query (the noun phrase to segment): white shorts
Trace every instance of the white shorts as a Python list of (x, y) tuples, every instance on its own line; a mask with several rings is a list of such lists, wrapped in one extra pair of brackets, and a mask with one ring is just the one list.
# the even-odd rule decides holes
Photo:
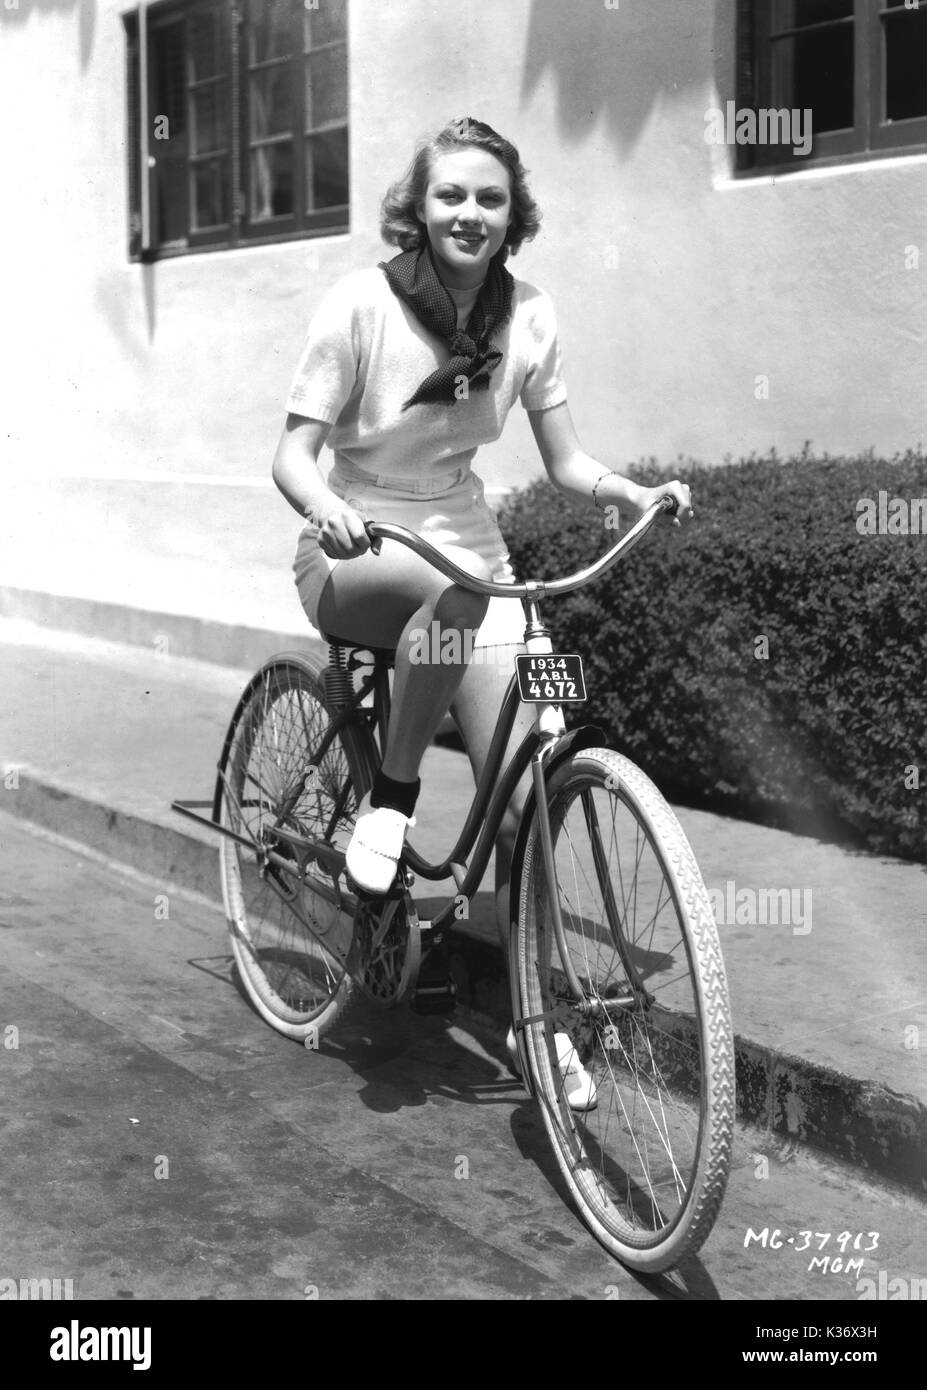
[[(417, 479), (379, 477), (360, 473), (339, 460), (328, 475), (327, 486), (369, 520), (403, 525), (439, 549), (453, 546), (474, 552), (488, 564), (492, 578), (499, 583), (515, 583), (505, 542), (495, 516), (485, 499), (483, 482), (466, 467)], [(319, 631), (318, 609), (324, 588), (335, 565), (351, 562), (329, 558), (318, 545), (319, 529), (308, 521), (300, 533), (293, 568), (299, 597), (312, 625)], [(518, 601), (493, 596), (473, 647), (523, 644), (525, 623), (523, 608)]]

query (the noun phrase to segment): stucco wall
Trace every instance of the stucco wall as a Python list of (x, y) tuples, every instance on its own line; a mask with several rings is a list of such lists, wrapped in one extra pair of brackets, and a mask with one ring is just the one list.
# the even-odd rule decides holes
[[(98, 548), (95, 570), (106, 584), (108, 532), (118, 531), (140, 565), (153, 528), (163, 535), (185, 496), (167, 482), (125, 488), (115, 480), (130, 475), (266, 477), (282, 418), (282, 404), (310, 310), (326, 285), (353, 266), (381, 258), (376, 212), (386, 183), (402, 169), (415, 137), (453, 114), (479, 114), (518, 142), (545, 215), (542, 236), (513, 262), (515, 272), (546, 287), (558, 306), (574, 416), (587, 447), (610, 464), (649, 453), (668, 461), (681, 452), (711, 461), (766, 448), (893, 451), (924, 438), (927, 355), (927, 157), (734, 183), (728, 149), (705, 144), (705, 110), (733, 95), (733, 0), (622, 0), (616, 9), (599, 0), (402, 0), (350, 0), (352, 233), (310, 241), (177, 258), (144, 267), (126, 261), (124, 62), (120, 2), (108, 0), (23, 0), (11, 11), (0, 5), (0, 116), (6, 196), (0, 246), (6, 277), (2, 358), (7, 541), (0, 579), (30, 583), (48, 571), (30, 531), (37, 513), (32, 481), (59, 473), (108, 475), (114, 482), (62, 492), (50, 483), (42, 527), (55, 587), (79, 592), (81, 565), (60, 499), (66, 496)], [(503, 441), (486, 453), (481, 470), (489, 485), (522, 482), (540, 471), (525, 419), (517, 412)], [(199, 547), (220, 565), (244, 503), (227, 487), (206, 490)], [(251, 488), (249, 513), (270, 557), (289, 547), (296, 519), (270, 490)], [(151, 567), (145, 593), (177, 582)], [(905, 269), (905, 249), (920, 242), (922, 269)], [(758, 375), (769, 378), (769, 400), (755, 399)]]

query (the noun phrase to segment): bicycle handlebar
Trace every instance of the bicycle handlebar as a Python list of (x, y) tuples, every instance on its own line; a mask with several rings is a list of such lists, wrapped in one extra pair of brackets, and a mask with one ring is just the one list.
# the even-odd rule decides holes
[(675, 499), (666, 495), (653, 504), (615, 546), (586, 569), (558, 580), (506, 584), (481, 579), (460, 568), (426, 540), (402, 526), (391, 523), (367, 522), (365, 527), (375, 554), (379, 554), (383, 539), (395, 540), (406, 546), (462, 588), (481, 595), (536, 600), (542, 597), (560, 595), (575, 591), (604, 574), (648, 532), (660, 514), (665, 511), (675, 513), (678, 508)]

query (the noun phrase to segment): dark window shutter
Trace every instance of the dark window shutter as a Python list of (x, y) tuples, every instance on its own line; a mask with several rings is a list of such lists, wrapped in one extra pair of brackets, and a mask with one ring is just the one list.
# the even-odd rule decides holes
[[(756, 45), (755, 0), (737, 0), (736, 25), (736, 55), (735, 96), (737, 109), (748, 108), (753, 109), (757, 106), (756, 87)], [(753, 162), (750, 146), (740, 145), (736, 147), (737, 168), (750, 168)]]
[(127, 140), (128, 250), (130, 258), (135, 259), (141, 256), (141, 206), (140, 161), (141, 157), (139, 119), (140, 97), (140, 70), (138, 20), (137, 15), (133, 14), (125, 17), (126, 41)]

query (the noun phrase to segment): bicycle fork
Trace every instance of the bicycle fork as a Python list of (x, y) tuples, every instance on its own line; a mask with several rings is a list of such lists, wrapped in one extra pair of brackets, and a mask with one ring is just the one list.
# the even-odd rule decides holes
[[(546, 884), (547, 930), (552, 930), (573, 1009), (586, 1020), (605, 1019), (634, 1005), (641, 988), (628, 959), (621, 928), (621, 917), (607, 873), (607, 860), (595, 807), (589, 792), (581, 794), (584, 818), (590, 838), (595, 868), (603, 887), (606, 918), (632, 986), (630, 997), (617, 1000), (602, 1000), (584, 986), (574, 967), (563, 918), (551, 823), (547, 783), (547, 766), (555, 756), (566, 731), (561, 706), (546, 703), (537, 710), (537, 727), (541, 741), (531, 760), (532, 780), (543, 868)], [(546, 655), (552, 652), (549, 634), (542, 624), (535, 604), (528, 600), (524, 603), (528, 618), (527, 649), (530, 654)], [(546, 1002), (542, 1015), (518, 1019), (516, 1010), (516, 1032), (520, 1052), (528, 1046), (524, 1030), (530, 1024), (541, 1022), (554, 1014), (553, 1001), (541, 979), (541, 994)], [(524, 968), (540, 970), (540, 963), (525, 960)], [(522, 1056), (523, 1076), (527, 1074)]]
[[(531, 766), (533, 786), (552, 923), (569, 987), (578, 1003), (584, 998), (583, 990), (572, 966), (566, 944), (560, 904), (549, 812), (545, 768), (567, 730), (561, 705), (545, 704), (537, 710), (537, 728), (541, 741), (532, 758)], [(542, 622), (536, 599), (529, 598), (523, 601), (526, 618), (526, 649), (529, 655), (550, 655), (553, 650), (549, 631)]]

